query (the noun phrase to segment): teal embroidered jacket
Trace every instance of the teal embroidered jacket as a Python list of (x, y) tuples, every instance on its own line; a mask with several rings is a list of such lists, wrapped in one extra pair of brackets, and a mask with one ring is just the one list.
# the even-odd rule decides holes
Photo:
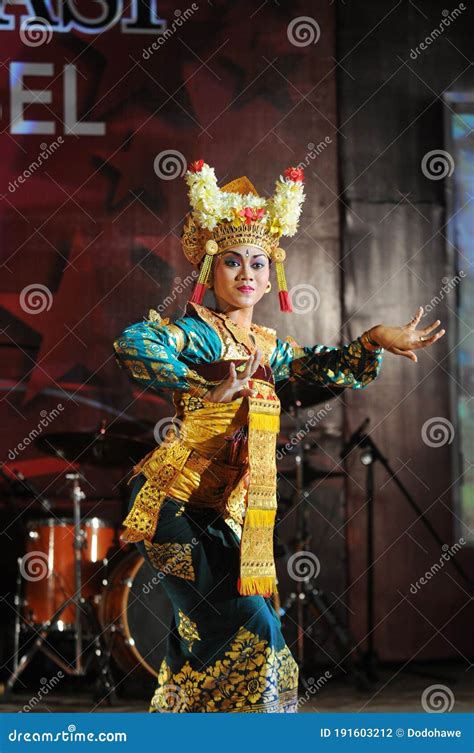
[(384, 350), (381, 346), (373, 352), (365, 348), (359, 337), (340, 347), (323, 345), (301, 346), (290, 337), (285, 340), (278, 338), (274, 329), (252, 323), (250, 334), (223, 314), (201, 305), (189, 303), (185, 315), (172, 321), (163, 318), (155, 311), (151, 309), (148, 319), (127, 326), (113, 344), (116, 359), (120, 367), (126, 369), (130, 377), (144, 388), (179, 390), (202, 396), (217, 380), (202, 375), (210, 365), (232, 360), (247, 360), (250, 352), (258, 346), (263, 352), (275, 384), (284, 380), (307, 382), (352, 389), (364, 389), (380, 374)]

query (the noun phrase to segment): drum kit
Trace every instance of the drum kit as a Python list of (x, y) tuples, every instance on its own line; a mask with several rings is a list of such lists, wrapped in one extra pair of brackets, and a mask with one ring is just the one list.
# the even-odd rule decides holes
[[(11, 484), (11, 495), (29, 492), (42, 507), (46, 517), (37, 517), (24, 523), (24, 555), (18, 558), (16, 580), (13, 670), (4, 687), (4, 700), (39, 650), (70, 676), (84, 676), (92, 670), (96, 673), (95, 695), (111, 704), (116, 697), (114, 675), (111, 669), (111, 660), (124, 676), (132, 675), (138, 681), (156, 676), (165, 653), (167, 633), (173, 611), (160, 584), (149, 587), (155, 571), (134, 547), (124, 545), (119, 541), (117, 526), (102, 517), (81, 517), (81, 504), (85, 497), (80, 483), (86, 479), (79, 470), (64, 475), (69, 488), (69, 505), (72, 515), (67, 517), (52, 515), (54, 505), (43, 497), (22, 474), (12, 471), (9, 477), (3, 470), (2, 475)], [(108, 468), (130, 467), (150, 451), (152, 444), (124, 435), (110, 433), (103, 422), (97, 432), (50, 434), (36, 440), (36, 447), (71, 463)], [(58, 652), (53, 643), (59, 635), (73, 648), (73, 661)], [(22, 647), (29, 642), (33, 644), (26, 650)]]
[[(122, 679), (131, 676), (139, 681), (156, 678), (165, 653), (172, 609), (161, 583), (156, 584), (156, 572), (135, 547), (119, 542), (117, 526), (105, 518), (81, 515), (81, 504), (85, 497), (80, 483), (86, 480), (81, 470), (65, 474), (69, 492), (68, 508), (72, 516), (55, 516), (52, 505), (20, 473), (11, 472), (10, 485), (26, 489), (42, 507), (47, 517), (29, 520), (24, 526), (24, 555), (18, 559), (15, 606), (13, 670), (4, 687), (5, 699), (37, 652), (41, 651), (70, 676), (84, 676), (92, 670), (96, 673), (95, 697), (112, 704), (116, 697), (115, 669), (122, 673)], [(327, 423), (307, 431), (305, 441), (301, 441), (302, 408), (332, 399), (339, 391), (312, 384), (306, 390), (289, 383), (279, 393), (282, 409), (294, 426), (280, 440), (277, 450), (284, 449), (289, 466), (282, 460), (283, 474), (294, 490), (287, 505), (296, 507), (297, 529), (291, 545), (292, 550), (313, 551), (308, 522), (309, 508), (304, 489), (311, 481), (344, 476), (345, 471), (316, 469), (310, 463), (317, 443), (328, 437), (340, 437), (340, 429)], [(153, 445), (128, 433), (112, 433), (103, 422), (97, 432), (69, 432), (49, 434), (36, 440), (36, 445), (41, 451), (75, 464), (74, 468), (90, 465), (101, 468), (129, 468), (147, 454)], [(276, 597), (274, 604), (284, 623), (285, 615), (297, 628), (297, 657), (303, 684), (306, 661), (306, 625), (321, 617), (345, 654), (352, 641), (333, 615), (321, 590), (302, 579), (290, 593)], [(51, 638), (59, 634), (70, 641), (74, 654), (72, 663), (54, 649)], [(284, 547), (279, 542), (276, 525), (275, 558), (284, 556)], [(33, 645), (27, 649), (22, 648), (27, 643), (28, 633)], [(286, 502), (282, 496), (279, 506), (283, 510)]]

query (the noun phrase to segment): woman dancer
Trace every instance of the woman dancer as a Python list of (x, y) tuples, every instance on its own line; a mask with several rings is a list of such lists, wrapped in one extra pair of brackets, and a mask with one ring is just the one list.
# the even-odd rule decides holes
[[(377, 324), (341, 348), (320, 345), (300, 346), (291, 338), (281, 341), (274, 330), (253, 322), (254, 305), (271, 289), (270, 268), (275, 267), (281, 311), (292, 311), (283, 268), (285, 252), (279, 245), (280, 237), (295, 235), (304, 199), (302, 169), (289, 167), (278, 179), (273, 197), (261, 198), (246, 176), (218, 188), (215, 171), (201, 160), (191, 164), (185, 176), (192, 208), (184, 224), (182, 243), (186, 257), (201, 271), (184, 316), (170, 322), (151, 309), (148, 319), (126, 327), (113, 344), (117, 361), (144, 388), (171, 390), (176, 414), (164, 441), (134, 468), (132, 493), (122, 541), (133, 542), (159, 572), (173, 607), (173, 619), (150, 711), (199, 712), (297, 712), (298, 666), (283, 638), (280, 620), (271, 600), (277, 586), (272, 543), (276, 506), (276, 439), (279, 428), (280, 403), (275, 387), (286, 380), (363, 390), (379, 375), (384, 350), (416, 360), (415, 350), (431, 345), (444, 335), (444, 329), (433, 335), (440, 322), (416, 331), (423, 308), (403, 327)], [(212, 287), (217, 305), (212, 309), (202, 305), (205, 289)]]

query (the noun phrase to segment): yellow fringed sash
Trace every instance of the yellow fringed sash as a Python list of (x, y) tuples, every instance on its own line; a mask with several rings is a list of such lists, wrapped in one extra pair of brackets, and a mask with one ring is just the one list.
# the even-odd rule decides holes
[(247, 496), (247, 504), (242, 535), (240, 553), (240, 576), (238, 582), (238, 592), (243, 595), (254, 595), (258, 594), (268, 596), (277, 591), (276, 574), (273, 552), (273, 532), (277, 508), (276, 485), (276, 439), (280, 426), (280, 401), (275, 395), (274, 399), (258, 397), (249, 397), (248, 444), (249, 472), (250, 477)]
[[(268, 596), (277, 591), (276, 574), (273, 552), (273, 532), (277, 508), (276, 485), (277, 481), (276, 462), (276, 438), (280, 428), (280, 401), (272, 389), (266, 389), (267, 396), (248, 397), (248, 443), (249, 481), (246, 493), (246, 508), (240, 546), (240, 572), (237, 587), (241, 595), (261, 595)], [(186, 464), (191, 453), (196, 453), (196, 445), (190, 447), (184, 439), (173, 435), (172, 430), (165, 442), (146, 456), (133, 468), (134, 472), (129, 482), (141, 471), (147, 478), (134, 500), (134, 504), (123, 523), (125, 529), (120, 538), (125, 542), (152, 541), (156, 530), (160, 508), (169, 490)], [(186, 414), (181, 430), (192, 421), (215, 420), (216, 404), (198, 400), (199, 406)], [(189, 439), (194, 434), (191, 430), (182, 434)], [(234, 409), (239, 408), (242, 398), (235, 402)], [(229, 404), (222, 404), (222, 409), (230, 410)]]

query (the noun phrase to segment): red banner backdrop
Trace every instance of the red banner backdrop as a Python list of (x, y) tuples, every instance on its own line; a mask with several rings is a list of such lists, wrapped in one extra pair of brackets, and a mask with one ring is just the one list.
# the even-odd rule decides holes
[(112, 432), (151, 439), (156, 421), (171, 414), (169, 401), (155, 393), (144, 394), (118, 369), (111, 344), (127, 323), (140, 320), (151, 307), (165, 307), (167, 316), (179, 315), (190, 293), (191, 270), (182, 253), (179, 238), (188, 203), (183, 176), (188, 162), (202, 158), (215, 167), (220, 184), (246, 173), (262, 193), (272, 193), (276, 179), (286, 166), (301, 164), (307, 171), (307, 198), (299, 236), (287, 244), (289, 285), (311, 278), (316, 268), (325, 269), (325, 296), (313, 321), (279, 314), (277, 296), (263, 302), (257, 319), (310, 342), (337, 340), (341, 317), (337, 305), (339, 234), (336, 196), (336, 128), (333, 8), (330, 2), (309, 17), (308, 3), (195, 3), (178, 11), (172, 3), (80, 3), (56, 2), (3, 3), (0, 13), (0, 84), (2, 135), (0, 226), (1, 237), (2, 385), (0, 461), (4, 475), (1, 488), (2, 538), (10, 552), (7, 565), (12, 577), (25, 520), (43, 512), (34, 497), (15, 497), (6, 476), (20, 472), (53, 503), (51, 515), (71, 515), (70, 485), (64, 474), (77, 466), (83, 471), (84, 513), (121, 519), (123, 507), (118, 500), (134, 460), (130, 452), (119, 468), (72, 464), (36, 444), (56, 432), (94, 432), (105, 422)]

